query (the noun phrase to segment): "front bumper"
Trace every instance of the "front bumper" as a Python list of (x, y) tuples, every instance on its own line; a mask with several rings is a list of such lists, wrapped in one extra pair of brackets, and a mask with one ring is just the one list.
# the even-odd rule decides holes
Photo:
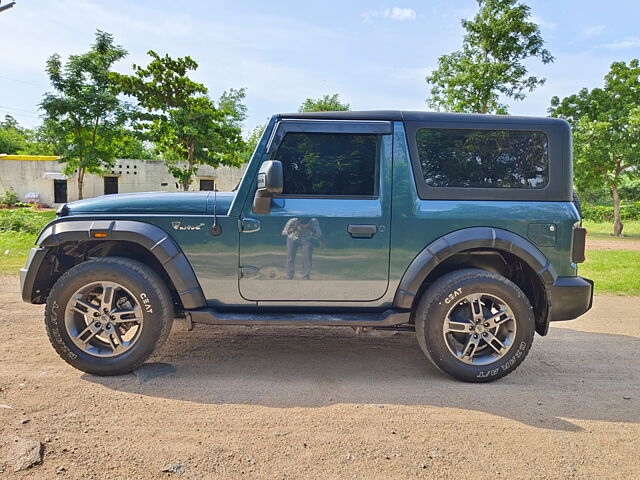
[(591, 308), (593, 300), (593, 281), (582, 277), (577, 276), (575, 277), (558, 277), (553, 285), (547, 287), (548, 314), (548, 321), (559, 321), (575, 319), (585, 313)]
[(21, 292), (23, 301), (30, 303), (43, 303), (42, 293), (36, 287), (36, 281), (42, 262), (45, 258), (47, 249), (40, 247), (35, 247), (30, 250), (25, 266), (20, 271)]

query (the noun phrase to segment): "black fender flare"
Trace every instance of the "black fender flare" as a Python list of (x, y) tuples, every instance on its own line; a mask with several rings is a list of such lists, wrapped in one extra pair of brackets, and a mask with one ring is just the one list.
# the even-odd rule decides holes
[(462, 251), (481, 248), (487, 248), (505, 251), (519, 257), (537, 273), (546, 288), (554, 283), (557, 278), (556, 271), (542, 252), (529, 241), (518, 235), (506, 230), (488, 227), (472, 227), (455, 231), (445, 235), (429, 245), (416, 256), (405, 272), (396, 291), (393, 305), (397, 308), (410, 309), (423, 282), (428, 275), (435, 267), (448, 258)]
[[(36, 243), (40, 246), (41, 251), (53, 249), (66, 242), (90, 241), (124, 241), (138, 244), (150, 252), (159, 262), (172, 282), (185, 309), (192, 309), (207, 306), (203, 292), (191, 265), (181, 249), (170, 235), (162, 229), (152, 224), (137, 221), (123, 220), (64, 220), (50, 223), (41, 233)], [(23, 285), (23, 296), (30, 294), (28, 285)], [(37, 270), (40, 265), (29, 265), (28, 270)], [(41, 259), (45, 256), (40, 254)]]

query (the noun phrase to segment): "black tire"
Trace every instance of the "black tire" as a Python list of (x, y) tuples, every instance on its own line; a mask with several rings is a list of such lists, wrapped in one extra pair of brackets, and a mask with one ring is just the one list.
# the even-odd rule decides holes
[[(532, 344), (535, 327), (533, 311), (529, 301), (519, 287), (501, 275), (478, 269), (464, 269), (448, 273), (440, 278), (427, 289), (420, 300), (416, 313), (415, 322), (418, 341), (423, 351), (435, 366), (445, 373), (465, 382), (488, 382), (504, 377), (516, 369), (526, 356)], [(445, 333), (445, 323), (449, 315), (457, 315), (461, 319), (467, 310), (471, 318), (470, 295), (485, 294), (479, 302), (479, 314), (488, 320), (493, 314), (489, 308), (496, 305), (489, 299), (500, 299), (511, 311), (513, 315), (503, 316), (507, 320), (492, 331), (477, 334), (464, 331)], [(482, 353), (489, 363), (477, 364), (465, 363), (460, 355), (466, 350), (464, 346), (459, 353), (450, 346), (461, 338), (460, 344), (470, 337), (481, 338), (472, 342), (482, 342), (485, 334), (491, 339), (506, 334), (511, 336), (503, 354), (492, 351), (491, 346), (486, 342), (478, 347), (471, 346), (471, 350)], [(450, 325), (465, 325), (465, 319)], [(465, 360), (475, 362), (473, 354)], [(470, 318), (469, 329), (482, 327), (474, 327)], [(491, 361), (495, 355), (497, 360)]]
[(580, 217), (580, 220), (582, 220), (582, 213), (581, 204), (578, 193), (574, 190), (572, 194), (572, 202), (574, 205)]
[[(155, 272), (140, 262), (131, 259), (119, 257), (106, 257), (86, 261), (72, 268), (62, 275), (51, 290), (46, 304), (44, 321), (50, 341), (57, 353), (70, 365), (82, 371), (97, 375), (119, 375), (131, 372), (141, 365), (152, 353), (164, 343), (170, 331), (174, 315), (172, 298), (165, 284)], [(97, 281), (117, 283), (128, 290), (140, 307), (142, 321), (139, 334), (129, 348), (122, 353), (106, 357), (93, 355), (83, 350), (73, 341), (66, 322), (66, 307), (74, 293), (85, 286)]]

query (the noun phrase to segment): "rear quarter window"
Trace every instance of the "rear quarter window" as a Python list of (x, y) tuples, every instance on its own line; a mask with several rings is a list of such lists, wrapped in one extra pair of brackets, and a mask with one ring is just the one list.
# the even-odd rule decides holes
[(546, 133), (538, 131), (429, 128), (421, 128), (416, 131), (416, 144), (420, 169), (425, 183), (428, 187), (527, 189), (542, 189), (549, 183), (549, 143)]

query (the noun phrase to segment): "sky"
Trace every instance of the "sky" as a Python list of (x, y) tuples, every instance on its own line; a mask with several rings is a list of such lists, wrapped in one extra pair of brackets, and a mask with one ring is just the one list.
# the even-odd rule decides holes
[[(44, 68), (47, 57), (55, 53), (66, 56), (87, 51), (97, 28), (114, 34), (116, 43), (125, 47), (130, 54), (114, 68), (127, 74), (133, 63), (146, 65), (148, 49), (174, 56), (191, 56), (201, 65), (192, 78), (205, 84), (214, 98), (229, 88), (247, 88), (245, 132), (268, 119), (274, 113), (296, 111), (305, 98), (337, 93), (355, 110), (392, 109), (425, 110), (429, 89), (424, 79), (437, 64), (438, 56), (460, 49), (463, 33), (460, 18), (472, 18), (478, 7), (474, 0), (429, 1), (327, 0), (320, 1), (238, 0), (233, 1), (65, 0), (17, 0), (13, 8), (0, 13), (0, 116), (10, 114), (28, 128), (40, 123), (38, 105), (44, 92), (51, 90)], [(534, 22), (539, 24), (548, 49), (555, 57), (555, 63), (544, 65), (536, 60), (526, 62), (531, 74), (548, 79), (545, 85), (520, 102), (509, 102), (511, 114), (545, 116), (552, 95), (567, 96), (581, 89), (601, 86), (611, 63), (640, 57), (640, 1), (612, 0), (606, 2), (591, 0), (529, 0)]]

